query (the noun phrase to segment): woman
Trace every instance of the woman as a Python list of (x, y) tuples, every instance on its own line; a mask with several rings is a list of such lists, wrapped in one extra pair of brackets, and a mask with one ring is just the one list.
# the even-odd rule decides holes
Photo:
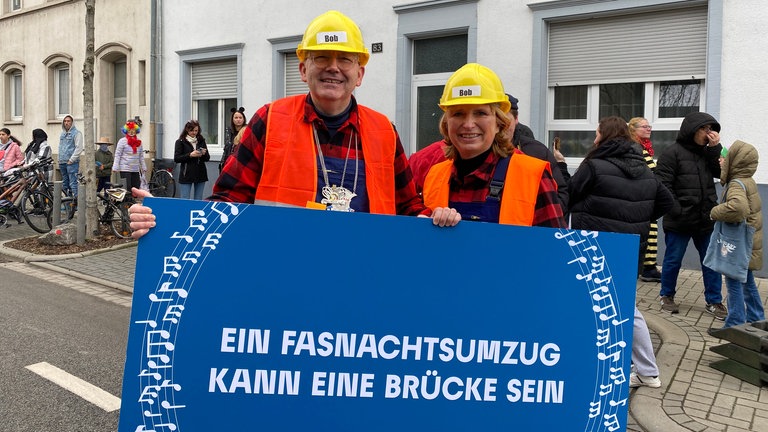
[(447, 81), (439, 105), (444, 112), (439, 127), (446, 144), (445, 155), (448, 160), (433, 165), (425, 177), (423, 195), (425, 204), (430, 208), (447, 207), (456, 209), (464, 220), (531, 226), (562, 227), (564, 223), (557, 193), (557, 188), (548, 163), (514, 150), (508, 130), (511, 121), (506, 115), (511, 106), (500, 80), (491, 69), (471, 62), (458, 70)]
[(126, 135), (117, 142), (112, 170), (120, 173), (120, 178), (128, 180), (128, 188), (141, 188), (141, 177), (146, 171), (146, 163), (143, 154), (144, 154), (141, 142), (138, 138), (141, 129), (141, 125), (134, 120), (128, 120), (121, 130)]
[[(203, 193), (205, 184), (208, 180), (206, 162), (210, 160), (210, 156), (208, 152), (204, 137), (200, 133), (200, 126), (198, 121), (194, 120), (190, 120), (185, 124), (184, 128), (175, 144), (174, 161), (181, 164), (181, 168), (179, 176), (180, 194), (181, 198), (200, 200), (203, 198)], [(194, 186), (194, 193), (191, 192)]]
[[(672, 208), (673, 198), (670, 192), (658, 181), (645, 162), (641, 147), (632, 141), (625, 119), (613, 116), (600, 120), (593, 147), (569, 182), (569, 211), (572, 228), (577, 229), (636, 234), (640, 235), (640, 242), (638, 270), (641, 266), (651, 220), (656, 220)], [(632, 358), (635, 369), (630, 376), (630, 387), (645, 386), (655, 388), (660, 387), (661, 383), (648, 328), (643, 316), (635, 306), (634, 316)]]
[[(37, 160), (41, 160), (52, 156), (52, 150), (50, 146), (47, 142), (47, 135), (45, 131), (41, 129), (33, 129), (32, 134), (33, 139), (29, 144), (25, 152), (25, 159), (24, 164), (28, 165)], [(52, 163), (42, 167), (45, 171), (46, 180), (51, 181), (51, 176), (53, 168)]]
[[(658, 225), (656, 220), (651, 221), (646, 250), (644, 254), (643, 270), (640, 276), (640, 279), (647, 282), (661, 282), (661, 275), (657, 267), (658, 235)], [(633, 117), (628, 123), (630, 135), (632, 139), (643, 147), (643, 154), (646, 162), (651, 171), (655, 173), (656, 164), (653, 158), (654, 154), (654, 150), (650, 137), (652, 129), (647, 119), (640, 117)]]
[(226, 130), (226, 137), (223, 152), (219, 166), (219, 172), (221, 172), (228, 157), (236, 152), (237, 146), (244, 131), (247, 122), (244, 113), (244, 108), (242, 107), (237, 109), (231, 108), (230, 126)]
[(24, 161), (24, 157), (18, 144), (16, 139), (11, 136), (11, 131), (7, 128), (2, 128), (0, 131), (0, 173), (22, 164)]
[[(765, 320), (764, 308), (754, 279), (753, 270), (762, 269), (762, 223), (761, 200), (756, 183), (752, 177), (755, 173), (758, 165), (758, 151), (750, 144), (737, 140), (731, 145), (725, 158), (721, 158), (721, 182), (724, 187), (725, 201), (711, 209), (710, 215), (713, 220), (733, 223), (737, 223), (746, 219), (747, 223), (755, 228), (751, 257), (749, 262), (746, 282), (742, 283), (738, 280), (725, 277), (728, 294), (728, 312), (724, 324), (724, 328), (752, 322)], [(739, 184), (736, 179), (740, 180), (744, 187)]]

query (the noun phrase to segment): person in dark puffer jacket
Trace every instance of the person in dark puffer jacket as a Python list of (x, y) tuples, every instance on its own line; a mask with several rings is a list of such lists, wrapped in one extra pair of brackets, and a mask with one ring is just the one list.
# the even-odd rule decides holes
[[(657, 162), (656, 175), (674, 196), (675, 204), (671, 211), (663, 218), (665, 252), (662, 267), (660, 298), (662, 310), (678, 314), (679, 306), (674, 300), (678, 275), (688, 243), (692, 239), (699, 254), (700, 264), (705, 256), (714, 224), (710, 217), (710, 211), (717, 203), (717, 198), (714, 179), (720, 177), (719, 155), (722, 149), (719, 133), (722, 128), (715, 118), (709, 114), (701, 112), (687, 114), (681, 124), (675, 143), (663, 151)], [(701, 263), (707, 312), (724, 321), (728, 311), (722, 303), (722, 276)]]
[[(674, 205), (671, 193), (654, 175), (646, 163), (640, 145), (631, 140), (626, 121), (620, 117), (612, 116), (600, 120), (594, 146), (569, 181), (571, 228), (634, 234), (640, 235), (640, 243), (637, 266), (638, 274), (642, 271), (645, 251), (651, 221), (665, 214)], [(661, 383), (649, 331), (643, 316), (635, 306), (633, 326), (632, 360), (634, 367), (630, 377), (630, 387), (660, 387)]]

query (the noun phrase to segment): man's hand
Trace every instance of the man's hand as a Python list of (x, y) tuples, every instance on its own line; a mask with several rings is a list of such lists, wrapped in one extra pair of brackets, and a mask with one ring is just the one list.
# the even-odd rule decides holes
[(720, 137), (719, 133), (713, 130), (711, 130), (711, 131), (707, 133), (708, 142), (707, 146), (712, 147), (717, 146), (720, 142)]
[[(133, 231), (132, 236), (133, 238), (138, 239), (147, 233), (150, 229), (156, 225), (155, 216), (152, 212), (151, 208), (138, 203), (135, 203), (129, 209), (129, 213), (131, 222), (130, 225)], [(145, 197), (151, 197), (152, 195), (147, 191), (135, 188), (132, 188), (131, 192), (135, 198), (142, 199)]]

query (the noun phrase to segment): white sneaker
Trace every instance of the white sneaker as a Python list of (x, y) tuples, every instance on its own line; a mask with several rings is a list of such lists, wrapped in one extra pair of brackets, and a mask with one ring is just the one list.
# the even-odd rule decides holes
[(661, 380), (657, 377), (643, 376), (632, 372), (630, 376), (630, 381), (629, 388), (636, 388), (644, 386), (652, 388), (657, 388), (661, 387)]

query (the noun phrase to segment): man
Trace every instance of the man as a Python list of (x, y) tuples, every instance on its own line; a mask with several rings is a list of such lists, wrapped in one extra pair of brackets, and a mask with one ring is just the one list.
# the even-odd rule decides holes
[[(369, 55), (358, 27), (351, 19), (337, 11), (329, 11), (315, 18), (307, 28), (296, 52), (300, 62), (299, 69), (302, 80), (308, 84), (309, 94), (280, 99), (262, 107), (252, 117), (236, 151), (227, 161), (213, 189), (211, 200), (248, 203), (266, 201), (298, 206), (343, 211), (358, 211), (383, 214), (431, 216), (435, 225), (452, 227), (461, 219), (455, 210), (440, 207), (432, 211), (424, 205), (415, 188), (405, 153), (396, 130), (386, 116), (359, 104), (352, 94), (354, 89), (361, 85)], [(154, 219), (145, 206), (132, 206), (131, 217), (135, 237), (140, 237), (154, 225)], [(134, 190), (134, 195), (143, 196), (147, 194)]]
[[(699, 261), (702, 262), (707, 249), (714, 224), (709, 215), (711, 210), (717, 203), (717, 198), (714, 179), (720, 177), (719, 157), (722, 148), (719, 133), (721, 126), (711, 115), (701, 112), (689, 113), (683, 120), (674, 145), (664, 150), (657, 162), (656, 175), (675, 197), (675, 203), (671, 211), (663, 217), (663, 225), (665, 236), (665, 251), (662, 268), (660, 298), (662, 310), (677, 314), (680, 306), (675, 302), (676, 284), (680, 268), (688, 243), (692, 239), (699, 254)], [(722, 276), (701, 263), (707, 312), (724, 321), (728, 311), (722, 303)]]
[[(567, 180), (569, 176), (566, 162), (559, 163), (551, 151), (542, 143), (533, 138), (533, 134), (528, 126), (518, 123), (518, 99), (509, 94), (505, 94), (510, 104), (510, 108), (506, 115), (511, 120), (510, 129), (514, 130), (511, 140), (514, 146), (527, 155), (549, 162), (552, 169), (552, 174), (557, 184), (559, 201), (563, 214), (567, 210), (568, 200)], [(423, 189), (425, 179), (430, 168), (437, 163), (446, 160), (444, 152), (446, 145), (445, 140), (440, 140), (412, 154), (409, 160), (417, 190), (421, 193)]]
[(83, 138), (82, 134), (74, 125), (74, 121), (72, 116), (66, 115), (62, 122), (62, 131), (60, 135), (59, 146), (59, 154), (58, 158), (60, 171), (62, 179), (62, 190), (73, 197), (77, 197), (78, 189), (77, 175), (79, 171), (79, 160), (83, 150)]

